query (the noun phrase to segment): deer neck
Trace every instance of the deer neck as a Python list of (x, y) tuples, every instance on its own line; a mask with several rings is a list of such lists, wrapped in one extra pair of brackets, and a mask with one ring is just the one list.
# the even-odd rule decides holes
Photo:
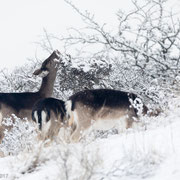
[(54, 83), (56, 78), (57, 71), (53, 71), (55, 72), (49, 72), (49, 73), (46, 77), (45, 76), (42, 80), (41, 86), (39, 91), (40, 95), (40, 96), (45, 97), (51, 97), (53, 92)]

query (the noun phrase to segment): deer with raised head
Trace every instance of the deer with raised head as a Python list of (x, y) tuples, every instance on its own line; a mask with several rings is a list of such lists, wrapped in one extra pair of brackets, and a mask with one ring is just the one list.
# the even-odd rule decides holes
[(66, 123), (67, 123), (65, 104), (65, 102), (61, 100), (53, 98), (45, 98), (41, 100), (40, 100), (36, 103), (35, 104), (32, 110), (32, 120), (36, 122), (38, 125), (41, 135), (42, 140), (51, 139), (51, 140), (58, 135), (59, 131), (62, 127), (67, 127)]
[(58, 68), (59, 62), (61, 55), (59, 51), (55, 50), (42, 64), (42, 66), (33, 73), (34, 75), (41, 76), (42, 78), (42, 82), (39, 91), (35, 92), (31, 92), (13, 93), (0, 93), (0, 126), (4, 117), (8, 117), (12, 114), (16, 114), (15, 115), (20, 118), (23, 118), (28, 117), (26, 118), (31, 119), (32, 108), (36, 101), (43, 98), (51, 96), (53, 92), (53, 88)]
[(142, 109), (141, 110), (143, 114), (147, 113), (147, 106), (143, 105), (135, 94), (116, 90), (104, 89), (96, 89), (94, 90), (85, 90), (72, 95), (66, 103), (66, 108), (69, 118), (68, 122), (70, 127), (74, 129), (71, 135), (70, 140), (73, 142), (77, 142), (91, 130), (93, 129), (98, 130), (110, 130), (108, 129), (119, 127), (119, 132), (127, 128), (133, 127), (138, 119), (138, 109)]

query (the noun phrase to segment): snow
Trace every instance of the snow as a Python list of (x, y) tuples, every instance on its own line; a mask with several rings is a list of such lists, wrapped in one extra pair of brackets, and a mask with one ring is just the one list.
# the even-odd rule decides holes
[(129, 129), (120, 134), (109, 134), (108, 137), (90, 137), (80, 143), (70, 144), (60, 141), (54, 142), (47, 146), (40, 142), (34, 142), (33, 147), (31, 150), (24, 149), (16, 155), (0, 158), (0, 175), (5, 174), (9, 175), (5, 179), (16, 179), (25, 180), (36, 179), (41, 180), (48, 179), (53, 180), (62, 179), (83, 180), (90, 179), (97, 180), (101, 179), (106, 180), (121, 180), (119, 179), (130, 180), (134, 179), (138, 180), (142, 179), (153, 180), (180, 180), (180, 123), (179, 119), (180, 115), (180, 98), (176, 98), (171, 101), (168, 110), (157, 117), (142, 117), (141, 120), (146, 124), (145, 128), (133, 129)]

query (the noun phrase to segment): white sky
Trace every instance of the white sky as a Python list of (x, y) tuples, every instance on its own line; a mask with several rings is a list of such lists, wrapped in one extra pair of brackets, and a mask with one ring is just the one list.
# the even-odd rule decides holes
[[(57, 35), (61, 35), (65, 34), (67, 28), (74, 26), (78, 27), (79, 24), (81, 24), (81, 20), (78, 14), (73, 11), (63, 0), (31, 0), (27, 1), (23, 0), (1, 0), (0, 3), (0, 69), (6, 67), (11, 70), (13, 67), (22, 65), (23, 63), (27, 62), (27, 58), (35, 58), (35, 54), (38, 58), (47, 57), (43, 53), (40, 47), (35, 43), (40, 41), (40, 36), (44, 35), (43, 28), (45, 28), (49, 33)], [(129, 8), (129, 0), (72, 0), (72, 2), (82, 10), (87, 10), (95, 14), (96, 19), (101, 22), (113, 23), (113, 21), (117, 19), (115, 13), (121, 8)], [(53, 47), (56, 48), (60, 50), (59, 47)], [(169, 1), (174, 2), (175, 0), (171, 0)], [(180, 0), (178, 1), (180, 7)]]

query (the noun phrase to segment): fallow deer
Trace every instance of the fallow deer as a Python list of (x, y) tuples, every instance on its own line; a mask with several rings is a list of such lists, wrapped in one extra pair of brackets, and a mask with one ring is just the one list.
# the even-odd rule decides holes
[(37, 101), (43, 98), (49, 97), (51, 96), (53, 92), (53, 88), (58, 68), (59, 62), (61, 58), (61, 53), (57, 50), (55, 50), (42, 64), (40, 68), (36, 70), (33, 74), (37, 76), (41, 76), (42, 78), (42, 82), (39, 91), (35, 92), (31, 92), (13, 93), (0, 93), (0, 126), (4, 126), (2, 124), (2, 119), (5, 118), (10, 117), (12, 113), (13, 114), (20, 118), (25, 118), (25, 117), (31, 120), (32, 108), (36, 101)]
[(43, 140), (50, 139), (52, 140), (55, 136), (57, 136), (61, 127), (65, 127), (66, 125), (66, 115), (65, 102), (61, 100), (53, 98), (46, 98), (41, 100), (40, 100), (36, 103), (35, 104), (32, 110), (32, 120), (36, 122), (38, 125), (39, 129), (41, 132), (41, 137)]
[(36, 70), (33, 74), (39, 76), (43, 76), (41, 86), (38, 92), (32, 92), (12, 93), (0, 93), (0, 123), (2, 120), (2, 118), (7, 117), (12, 114), (14, 114), (20, 118), (22, 118), (26, 117), (30, 119), (31, 119), (31, 116), (32, 108), (36, 101), (43, 98), (52, 96), (53, 88), (54, 84), (58, 67), (60, 55), (59, 51), (56, 50), (43, 62), (41, 68)]
[(120, 131), (133, 126), (138, 117), (138, 109), (141, 109), (143, 114), (147, 113), (147, 106), (143, 105), (135, 94), (116, 90), (106, 89), (96, 89), (94, 90), (85, 90), (72, 95), (66, 103), (66, 108), (69, 119), (68, 121), (70, 126), (74, 128), (74, 130), (70, 138), (72, 142), (78, 142), (90, 129), (103, 130), (107, 130), (118, 126)]

